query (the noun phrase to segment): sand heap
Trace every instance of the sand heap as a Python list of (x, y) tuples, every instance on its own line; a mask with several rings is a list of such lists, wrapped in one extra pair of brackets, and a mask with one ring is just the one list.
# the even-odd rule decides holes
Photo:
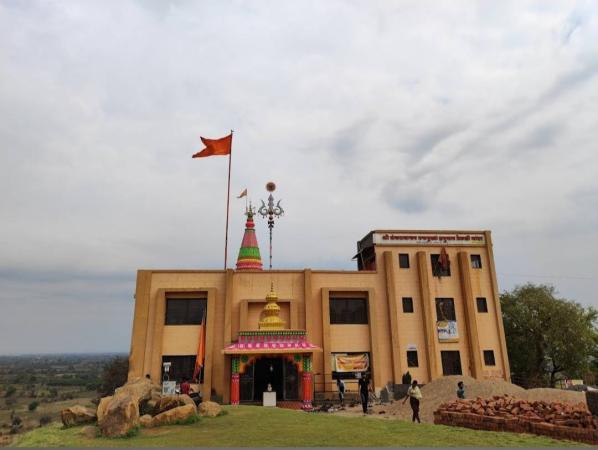
[[(466, 376), (445, 376), (425, 385), (421, 389), (423, 398), (420, 403), (420, 416), (422, 421), (433, 423), (433, 412), (438, 409), (439, 405), (456, 399), (457, 381), (464, 381), (466, 392), (466, 398), (470, 399), (478, 397), (483, 398), (490, 398), (507, 394), (522, 400), (535, 401), (539, 400), (560, 402), (574, 404), (585, 402), (584, 393), (557, 389), (536, 389), (526, 390), (518, 386), (503, 380), (479, 380)], [(373, 407), (373, 412), (377, 414), (383, 411), (387, 414), (405, 420), (411, 420), (411, 411), (408, 400), (404, 405), (402, 401), (396, 401), (389, 405), (377, 405)]]

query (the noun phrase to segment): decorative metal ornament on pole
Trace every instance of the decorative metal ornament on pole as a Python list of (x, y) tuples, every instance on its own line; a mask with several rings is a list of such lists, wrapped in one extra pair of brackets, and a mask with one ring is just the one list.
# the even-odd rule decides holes
[(272, 270), (272, 232), (274, 225), (274, 217), (279, 218), (284, 214), (284, 210), (280, 205), (281, 199), (274, 205), (274, 198), (272, 194), (275, 190), (276, 186), (274, 182), (268, 182), (266, 185), (266, 190), (271, 193), (268, 198), (268, 205), (266, 206), (265, 202), (261, 200), (262, 206), (258, 209), (258, 213), (265, 219), (267, 216), (268, 221), (269, 235), (269, 269)]

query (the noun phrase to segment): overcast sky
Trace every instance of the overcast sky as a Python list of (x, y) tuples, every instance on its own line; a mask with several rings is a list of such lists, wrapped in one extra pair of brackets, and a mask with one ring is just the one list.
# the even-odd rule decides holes
[[(0, 354), (32, 352), (129, 351), (136, 269), (143, 268), (222, 268), (223, 260), (227, 157), (190, 159), (202, 146), (199, 137), (218, 138), (234, 129), (231, 191), (235, 196), (247, 187), (254, 202), (266, 197), (264, 183), (273, 179), (286, 212), (274, 229), (274, 268), (354, 268), (355, 242), (372, 229), (492, 229), (501, 291), (527, 281), (553, 283), (562, 296), (598, 307), (598, 3), (590, 1), (413, 2), (335, 1), (14, 1), (0, 0)], [(242, 235), (244, 201), (231, 199), (230, 262), (234, 263)], [(267, 229), (262, 219), (255, 219), (263, 257), (267, 258)]]

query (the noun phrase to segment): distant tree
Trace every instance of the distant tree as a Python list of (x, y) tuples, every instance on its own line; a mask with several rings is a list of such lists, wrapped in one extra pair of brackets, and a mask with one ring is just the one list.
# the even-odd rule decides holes
[(28, 408), (29, 411), (35, 411), (39, 405), (39, 402), (37, 401), (33, 401), (29, 403)]
[(589, 369), (592, 357), (598, 350), (598, 330), (596, 326), (598, 311), (590, 307), (585, 308), (575, 302), (557, 297), (554, 286), (529, 284), (516, 287), (513, 291), (503, 293), (500, 297), (506, 338), (511, 370), (515, 376), (534, 384), (546, 380), (549, 386), (554, 387), (559, 377), (580, 377)]
[(100, 385), (97, 391), (103, 396), (112, 395), (117, 387), (119, 387), (126, 383), (128, 374), (128, 357), (114, 357), (111, 361), (104, 365)]
[(12, 395), (16, 393), (16, 390), (15, 386), (11, 385), (9, 385), (5, 393), (5, 398), (8, 398), (12, 396)]

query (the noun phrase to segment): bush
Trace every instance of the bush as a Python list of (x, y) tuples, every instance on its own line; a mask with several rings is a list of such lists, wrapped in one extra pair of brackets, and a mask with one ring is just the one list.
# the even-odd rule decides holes
[(39, 421), (40, 427), (42, 427), (48, 425), (50, 422), (51, 424), (52, 419), (50, 415), (44, 415), (40, 417)]
[(35, 411), (39, 405), (39, 402), (35, 401), (31, 401), (33, 402), (29, 403), (28, 408), (29, 411)]
[(16, 389), (14, 386), (10, 385), (7, 389), (4, 396), (7, 398), (11, 397), (12, 395), (16, 393)]
[(117, 387), (119, 387), (126, 383), (128, 375), (128, 358), (124, 357), (116, 357), (104, 366), (100, 385), (97, 392), (104, 396), (112, 395)]

